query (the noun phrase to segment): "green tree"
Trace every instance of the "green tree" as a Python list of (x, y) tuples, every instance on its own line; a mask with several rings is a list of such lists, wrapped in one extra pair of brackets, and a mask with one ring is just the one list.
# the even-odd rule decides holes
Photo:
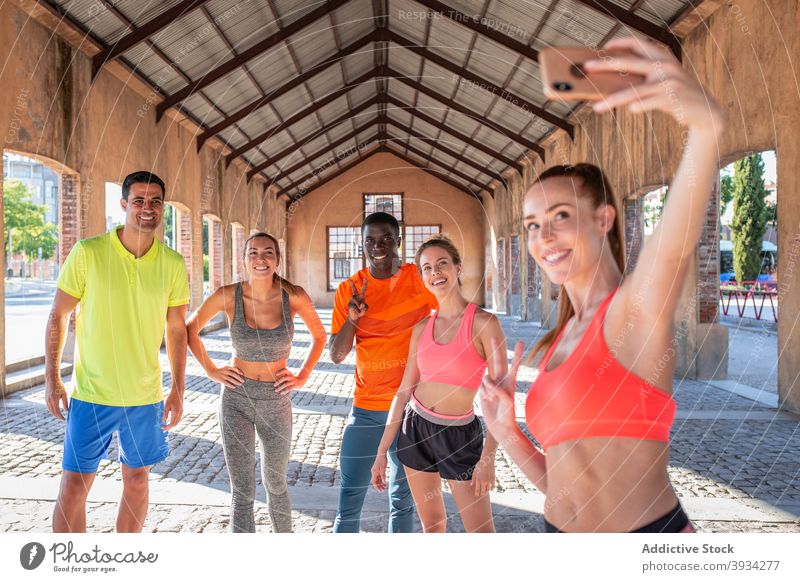
[(38, 257), (39, 248), (42, 248), (42, 258), (49, 259), (54, 255), (58, 242), (58, 230), (56, 225), (44, 221), (46, 206), (35, 204), (31, 199), (31, 194), (23, 184), (16, 180), (6, 180), (3, 185), (4, 215), (5, 228), (4, 235), (4, 253), (8, 256), (10, 251), (19, 252), (24, 251), (30, 262)]
[(734, 189), (733, 180), (733, 176), (729, 175), (723, 175), (720, 179), (720, 196), (721, 200), (720, 209), (720, 215), (725, 214), (728, 205), (733, 199), (733, 193)]
[(761, 270), (761, 253), (763, 237), (766, 229), (766, 211), (764, 179), (764, 164), (760, 154), (753, 154), (734, 163), (733, 192), (733, 202), (734, 206), (732, 228), (734, 267), (735, 276), (738, 281), (747, 281), (756, 280)]

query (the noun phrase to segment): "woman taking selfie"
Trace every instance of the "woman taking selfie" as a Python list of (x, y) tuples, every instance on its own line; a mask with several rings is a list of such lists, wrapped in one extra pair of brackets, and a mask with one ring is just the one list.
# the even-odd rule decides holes
[(530, 480), (547, 495), (544, 518), (547, 532), (686, 532), (694, 530), (668, 478), (669, 435), (677, 407), (672, 397), (674, 317), (702, 228), (714, 181), (718, 173), (717, 140), (724, 124), (718, 106), (666, 50), (636, 38), (610, 42), (606, 48), (630, 51), (631, 55), (584, 64), (586, 73), (628, 71), (646, 78), (641, 85), (612, 94), (593, 106), (597, 113), (623, 106), (632, 112), (665, 111), (683, 125), (684, 153), (671, 185), (660, 223), (642, 250), (636, 268), (625, 277), (621, 216), (608, 183), (600, 168), (586, 164), (553, 167), (543, 172), (525, 194), (523, 214), (529, 252), (551, 281), (561, 285), (558, 324), (536, 345), (531, 356), (545, 352), (538, 366), (539, 373), (528, 393), (525, 410), (527, 427), (545, 451), (538, 451), (515, 423), (513, 395), (524, 346), (518, 343), (510, 373), (504, 376), (489, 374), (481, 389), (482, 407), (489, 429)]
[[(304, 385), (324, 349), (326, 333), (310, 298), (304, 290), (281, 278), (277, 273), (281, 259), (277, 239), (265, 233), (255, 233), (244, 244), (244, 263), (247, 281), (218, 288), (187, 321), (190, 348), (210, 379), (221, 383), (219, 418), (224, 452), (231, 483), (231, 532), (254, 532), (255, 464), (255, 436), (259, 437), (263, 483), (267, 487), (270, 518), (274, 532), (292, 532), (291, 507), (287, 484), (287, 473), (292, 431), (291, 391)], [(219, 312), (224, 312), (229, 322), (233, 356), (232, 365), (217, 367), (209, 356), (199, 335), (200, 330)], [(298, 313), (311, 332), (313, 343), (300, 372), (296, 375), (286, 368), (292, 344), (294, 315)]]

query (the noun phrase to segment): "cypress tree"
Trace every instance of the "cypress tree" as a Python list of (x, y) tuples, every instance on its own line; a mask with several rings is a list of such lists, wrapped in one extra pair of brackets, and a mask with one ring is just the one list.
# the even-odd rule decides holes
[(764, 164), (760, 154), (752, 154), (734, 163), (733, 194), (734, 208), (732, 226), (734, 269), (736, 281), (752, 281), (757, 279), (761, 268), (762, 241), (766, 228), (764, 173)]

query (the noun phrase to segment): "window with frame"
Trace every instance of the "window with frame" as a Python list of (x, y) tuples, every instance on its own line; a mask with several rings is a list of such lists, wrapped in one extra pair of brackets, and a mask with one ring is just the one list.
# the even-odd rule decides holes
[(328, 227), (327, 231), (328, 261), (327, 269), (328, 291), (335, 291), (340, 283), (346, 280), (363, 267), (362, 243), (360, 227)]
[(402, 225), (403, 221), (403, 197), (401, 193), (364, 193), (364, 217), (376, 212), (384, 212), (394, 216)]
[(418, 249), (422, 243), (433, 235), (441, 233), (441, 225), (417, 225), (415, 226), (405, 226), (403, 236), (403, 260), (408, 263), (413, 263)]

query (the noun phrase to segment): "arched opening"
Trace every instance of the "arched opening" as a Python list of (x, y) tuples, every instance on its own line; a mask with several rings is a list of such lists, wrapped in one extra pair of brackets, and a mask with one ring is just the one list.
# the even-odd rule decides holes
[[(0, 355), (6, 394), (36, 384), (44, 378), (44, 341), (47, 318), (56, 289), (56, 284), (61, 264), (80, 236), (79, 209), (79, 177), (65, 165), (43, 157), (13, 150), (3, 149), (2, 153), (3, 163), (3, 181), (0, 193), (3, 198), (3, 232), (4, 238), (3, 261), (4, 288), (2, 294), (4, 321), (4, 333)], [(71, 350), (69, 341), (63, 357), (62, 370), (64, 374), (71, 373)]]
[(125, 219), (125, 213), (122, 209), (120, 202), (122, 198), (122, 190), (121, 185), (113, 182), (105, 182), (104, 186), (105, 200), (105, 228), (106, 232), (110, 231), (120, 225), (124, 225)]
[(719, 308), (719, 320), (729, 329), (730, 351), (728, 376), (735, 384), (732, 389), (748, 393), (770, 405), (777, 406), (778, 392), (778, 351), (777, 320), (779, 316), (779, 296), (778, 251), (779, 247), (777, 201), (777, 158), (774, 150), (745, 154), (720, 170)]

